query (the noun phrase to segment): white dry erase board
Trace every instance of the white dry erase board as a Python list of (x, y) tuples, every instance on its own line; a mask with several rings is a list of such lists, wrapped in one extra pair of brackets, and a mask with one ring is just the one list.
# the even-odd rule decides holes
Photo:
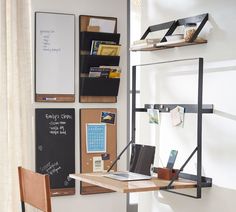
[(74, 102), (75, 97), (74, 86), (75, 43), (75, 15), (70, 14), (52, 13), (40, 12), (36, 12), (35, 15), (35, 94), (35, 101), (46, 102)]

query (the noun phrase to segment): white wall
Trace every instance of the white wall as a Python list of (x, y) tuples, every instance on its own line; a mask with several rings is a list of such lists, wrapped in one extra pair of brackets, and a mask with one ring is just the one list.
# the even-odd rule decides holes
[[(153, 211), (158, 212), (185, 212), (189, 211), (196, 212), (217, 212), (224, 211), (231, 212), (235, 211), (236, 204), (235, 200), (236, 192), (236, 170), (234, 169), (236, 164), (236, 109), (235, 111), (236, 96), (235, 92), (236, 86), (235, 82), (236, 74), (236, 42), (235, 38), (236, 30), (236, 17), (235, 13), (236, 9), (236, 2), (232, 0), (223, 1), (219, 0), (185, 0), (181, 1), (175, 0), (151, 0), (147, 1), (142, 1), (141, 24), (143, 33), (148, 26), (168, 21), (200, 14), (205, 13), (209, 13), (209, 20), (202, 35), (209, 39), (207, 44), (177, 48), (152, 52), (145, 52), (141, 53), (141, 62), (144, 63), (186, 58), (195, 57), (202, 57), (205, 59), (204, 90), (204, 103), (214, 104), (215, 111), (214, 114), (203, 115), (203, 174), (213, 178), (213, 188), (203, 188), (202, 198), (197, 200), (165, 192), (147, 192), (139, 195), (139, 212)], [(180, 167), (181, 161), (185, 156), (187, 158), (195, 144), (196, 126), (196, 117), (193, 115), (186, 115), (185, 126), (183, 129), (171, 129), (169, 115), (162, 115), (161, 126), (149, 129), (147, 125), (147, 117), (142, 118), (140, 122), (146, 122), (144, 125), (139, 124), (138, 128), (145, 130), (147, 135), (142, 134), (142, 139), (149, 138), (155, 140), (158, 149), (157, 153), (161, 158), (165, 166), (169, 149), (179, 149), (179, 155), (177, 158), (176, 168)], [(156, 98), (156, 103), (190, 103), (196, 100), (196, 95), (193, 93), (196, 79), (196, 75), (192, 74), (178, 74), (174, 76), (162, 76), (161, 79), (155, 78), (159, 85), (155, 85), (156, 93), (152, 96)], [(146, 71), (142, 78), (141, 88), (149, 88), (153, 86), (153, 75), (149, 77)], [(195, 167), (196, 163), (193, 161), (187, 169), (191, 170)], [(143, 99), (143, 103), (147, 103), (147, 94)], [(154, 134), (149, 133), (153, 132), (158, 135), (154, 138)], [(195, 194), (193, 190), (189, 192)], [(161, 87), (161, 91), (157, 89)], [(151, 97), (150, 92), (148, 96)]]
[[(32, 0), (32, 5), (33, 11), (44, 11), (53, 12), (70, 13), (76, 15), (76, 50), (75, 81), (75, 86), (76, 98), (75, 103), (34, 103), (33, 107), (39, 108), (62, 107), (75, 108), (76, 112), (76, 172), (80, 171), (79, 164), (79, 108), (107, 108), (112, 107), (117, 108), (118, 113), (117, 122), (118, 129), (117, 138), (118, 143), (117, 146), (117, 151), (120, 152), (127, 142), (126, 134), (127, 136), (127, 127), (126, 123), (127, 117), (127, 100), (126, 102), (127, 96), (127, 70), (127, 51), (127, 2), (124, 0), (119, 1), (113, 0), (67, 0)], [(79, 51), (78, 47), (79, 43), (79, 32), (78, 34), (79, 23), (78, 19), (79, 15), (87, 15), (110, 16), (118, 18), (118, 32), (121, 33), (121, 38), (120, 43), (122, 44), (120, 64), (122, 68), (122, 75), (117, 103), (113, 104), (82, 104), (78, 102), (79, 80)], [(88, 212), (96, 211), (105, 212), (118, 212), (126, 210), (126, 195), (119, 193), (114, 193), (90, 195), (85, 195), (81, 196), (79, 193), (79, 181), (76, 184), (76, 195), (72, 196), (56, 197), (52, 198), (53, 211), (60, 212), (75, 212), (79, 211)], [(124, 155), (118, 163), (118, 169), (125, 169), (126, 165), (126, 156)], [(32, 17), (34, 20), (34, 15), (32, 12)]]

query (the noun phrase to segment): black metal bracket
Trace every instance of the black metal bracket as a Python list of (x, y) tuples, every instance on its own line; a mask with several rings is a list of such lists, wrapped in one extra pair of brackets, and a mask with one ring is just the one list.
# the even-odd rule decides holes
[(188, 23), (200, 23), (195, 32), (191, 38), (189, 42), (191, 43), (192, 42), (196, 39), (202, 29), (206, 23), (208, 19), (208, 13), (207, 13), (199, 15), (185, 18), (184, 18), (172, 21), (159, 24), (155, 25), (149, 26), (143, 35), (142, 35), (141, 39), (145, 39), (148, 35), (149, 33), (162, 30), (168, 29), (164, 36), (161, 40), (160, 42), (165, 42), (166, 40), (165, 36), (170, 35), (174, 32), (177, 27), (182, 26), (183, 26)]
[[(162, 190), (186, 196), (194, 198), (199, 198), (198, 196), (190, 195), (179, 192), (173, 191), (169, 189), (174, 189), (174, 185), (173, 187), (172, 185), (176, 179), (177, 180), (179, 176), (179, 178), (197, 182), (198, 178), (198, 176), (193, 174), (185, 173), (182, 172), (184, 168), (191, 159), (193, 156), (197, 151), (197, 147), (196, 147), (184, 163), (181, 167), (177, 172), (175, 176), (172, 178), (167, 186), (160, 189)], [(201, 176), (201, 187), (212, 187), (212, 178), (207, 177), (203, 176)], [(157, 173), (157, 168), (154, 167), (153, 171), (156, 173)]]
[[(212, 187), (212, 178), (207, 177), (203, 176), (201, 178), (201, 186), (204, 187)], [(184, 173), (180, 173), (179, 176), (180, 178), (189, 180), (193, 181), (197, 181), (197, 176), (192, 174)]]
[(188, 163), (196, 152), (197, 152), (198, 148), (197, 146), (193, 151), (188, 158), (181, 167), (176, 174), (171, 180), (169, 184), (167, 185), (167, 189), (170, 189), (173, 183), (178, 177), (181, 171), (183, 171), (184, 168)]
[(165, 42), (166, 40), (165, 36), (170, 35), (173, 33), (177, 26), (175, 25), (177, 25), (176, 21), (172, 21), (168, 22), (156, 25), (149, 26), (141, 38), (141, 40), (146, 38), (149, 33), (162, 30), (167, 29), (168, 29), (168, 30), (165, 35), (162, 39), (161, 42)]
[(123, 154), (128, 148), (131, 144), (134, 144), (134, 142), (132, 139), (124, 148), (116, 158), (113, 162), (110, 167), (107, 171), (107, 172), (111, 172), (110, 171), (114, 166), (117, 162), (119, 159), (120, 161), (120, 159)]
[(179, 177), (183, 179), (191, 180), (192, 181), (196, 181), (197, 183), (196, 187), (198, 188), (200, 186), (200, 188), (205, 187), (212, 187), (212, 178), (201, 176), (200, 179), (200, 183), (199, 185), (198, 179), (199, 181), (199, 176), (191, 174), (186, 173), (182, 173), (182, 172), (184, 169), (184, 168), (188, 163), (194, 155), (198, 150), (198, 147), (196, 147), (184, 163), (173, 178), (172, 178), (170, 182), (167, 186), (167, 187), (162, 190), (165, 190), (174, 193), (190, 197), (196, 198), (200, 198), (202, 196), (200, 195), (199, 197), (198, 192), (196, 196), (192, 195), (185, 194), (180, 192), (172, 191), (169, 190), (175, 187), (172, 186), (172, 185), (177, 178)]
[[(174, 186), (169, 186), (169, 185), (166, 187), (161, 189), (161, 190), (176, 194), (184, 196), (199, 199), (197, 198), (201, 198), (197, 195), (192, 195), (179, 192), (172, 190), (170, 189), (174, 189)], [(179, 175), (180, 178), (183, 179), (194, 181), (197, 181), (198, 177), (197, 175), (196, 175), (185, 173), (180, 172)], [(201, 188), (208, 187), (212, 187), (212, 178), (202, 176), (201, 179)]]

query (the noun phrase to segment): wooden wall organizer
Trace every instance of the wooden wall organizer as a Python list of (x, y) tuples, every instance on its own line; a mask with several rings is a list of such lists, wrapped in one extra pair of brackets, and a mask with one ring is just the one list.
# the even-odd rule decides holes
[[(93, 40), (112, 41), (119, 45), (120, 35), (117, 31), (117, 18), (111, 17), (89, 16), (85, 15), (81, 15), (79, 20), (80, 24), (80, 87), (79, 94), (80, 96), (79, 101), (82, 102), (96, 103), (97, 102), (107, 103), (111, 102), (112, 103), (117, 102), (117, 97), (119, 88), (120, 80), (119, 78), (89, 78), (88, 75), (90, 67), (98, 67), (102, 65), (115, 66), (119, 66), (120, 56), (112, 56), (90, 55), (91, 44)], [(90, 18), (102, 19), (113, 20), (116, 22), (114, 33), (107, 33), (99, 32), (87, 31), (88, 29)]]
[[(170, 48), (186, 46), (207, 43), (207, 40), (198, 38), (198, 36), (200, 32), (206, 23), (208, 19), (208, 13), (204, 14), (203, 14), (186, 18), (184, 18), (168, 22), (163, 23), (156, 25), (149, 26), (143, 35), (142, 34), (141, 40), (146, 38), (149, 34), (153, 32), (167, 29), (167, 31), (161, 40), (160, 43), (154, 44), (150, 47), (137, 48), (133, 49), (131, 47), (131, 51), (153, 51), (166, 49)], [(184, 26), (187, 23), (199, 23), (199, 24), (195, 32), (191, 38), (188, 42), (183, 39), (182, 40), (174, 41), (167, 41), (165, 37), (166, 36), (172, 35), (176, 28), (180, 26)]]
[[(80, 109), (80, 172), (83, 173), (90, 173), (94, 172), (93, 167), (93, 157), (97, 157), (101, 156), (102, 153), (87, 153), (86, 138), (86, 124), (91, 123), (101, 123), (101, 116), (102, 112), (108, 112), (116, 114), (115, 118), (116, 116), (117, 118), (117, 110), (113, 108), (102, 108), (100, 109)], [(112, 162), (116, 159), (117, 151), (117, 128), (116, 119), (114, 124), (106, 124), (106, 139), (107, 137), (106, 146), (106, 153), (109, 154), (109, 158), (107, 160), (103, 160), (104, 162), (104, 170), (106, 170), (111, 166)], [(89, 184), (88, 183), (80, 182), (80, 194), (84, 195), (87, 194), (103, 193), (112, 192), (111, 190)], [(113, 169), (114, 170), (116, 171), (117, 167), (116, 168), (116, 164)]]

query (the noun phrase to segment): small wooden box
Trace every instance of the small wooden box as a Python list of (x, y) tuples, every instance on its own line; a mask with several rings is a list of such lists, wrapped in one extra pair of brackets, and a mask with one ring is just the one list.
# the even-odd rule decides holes
[[(171, 180), (175, 175), (176, 177), (176, 175), (178, 171), (178, 169), (161, 168), (160, 168), (157, 168), (157, 170), (158, 178), (166, 180)], [(175, 178), (178, 179), (178, 178), (179, 177)]]

